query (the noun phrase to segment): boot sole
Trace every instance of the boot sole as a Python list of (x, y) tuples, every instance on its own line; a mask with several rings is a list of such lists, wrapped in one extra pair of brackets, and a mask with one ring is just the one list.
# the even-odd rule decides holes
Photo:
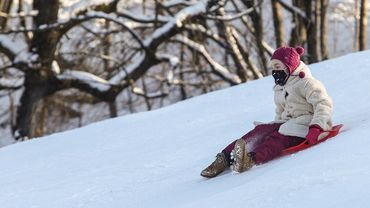
[(232, 170), (239, 173), (243, 172), (244, 165), (243, 163), (245, 155), (245, 147), (246, 145), (244, 140), (240, 139), (238, 139), (235, 144), (234, 150), (235, 150), (234, 160), (232, 168), (233, 166)]
[(208, 178), (208, 179), (213, 178), (219, 175), (221, 173), (219, 173), (215, 175), (207, 175), (199, 174), (203, 177)]

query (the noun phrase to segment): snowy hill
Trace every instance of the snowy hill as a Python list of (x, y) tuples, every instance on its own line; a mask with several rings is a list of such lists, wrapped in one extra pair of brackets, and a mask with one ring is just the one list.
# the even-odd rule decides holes
[(67, 208), (84, 207), (88, 208), (189, 207), (334, 207), (370, 207), (368, 197), (370, 193), (370, 82), (370, 50), (349, 55), (310, 66), (314, 75), (325, 84), (334, 101), (334, 122), (345, 124), (344, 130), (336, 138), (308, 150), (255, 167), (251, 171), (240, 174), (234, 174), (229, 171), (216, 178), (208, 180), (199, 176), (200, 171), (214, 160), (214, 156), (227, 144), (253, 128), (253, 121), (272, 121), (274, 114), (272, 85), (273, 81), (271, 77), (204, 95), (158, 110), (126, 116), (97, 123), (78, 129), (0, 148), (0, 203), (2, 208)]

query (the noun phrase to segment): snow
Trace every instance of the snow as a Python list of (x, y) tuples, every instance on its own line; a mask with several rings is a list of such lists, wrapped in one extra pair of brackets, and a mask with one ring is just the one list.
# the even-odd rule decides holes
[(183, 21), (190, 17), (195, 16), (195, 15), (206, 11), (207, 4), (207, 0), (201, 0), (195, 4), (191, 6), (186, 7), (176, 14), (174, 18), (167, 22), (166, 24), (159, 28), (155, 30), (153, 34), (143, 42), (145, 46), (149, 46), (152, 42), (154, 40), (161, 36), (165, 33), (169, 31), (173, 28), (175, 27), (179, 27), (179, 28), (183, 26)]
[(156, 54), (156, 57), (159, 59), (164, 59), (169, 60), (170, 65), (173, 67), (177, 66), (177, 64), (178, 66), (180, 61), (178, 57), (170, 54)]
[(341, 208), (354, 207), (369, 207), (370, 181), (369, 151), (370, 143), (368, 136), (370, 132), (370, 98), (368, 77), (370, 77), (370, 50), (345, 56), (309, 66), (314, 75), (325, 84), (335, 103), (333, 120), (336, 124), (343, 123), (345, 128), (337, 137), (315, 147), (293, 155), (281, 158), (253, 168), (249, 171), (241, 174), (234, 174), (229, 171), (213, 179), (204, 179), (199, 174), (201, 170), (214, 160), (216, 153), (233, 140), (241, 136), (253, 127), (253, 121), (269, 122), (273, 119), (274, 111), (272, 86), (273, 80), (271, 76), (255, 81), (196, 97), (158, 110), (115, 118), (73, 130), (0, 148), (0, 202), (2, 207), (11, 208), (86, 207), (90, 208), (115, 207), (135, 208), (144, 207), (250, 207), (254, 208), (325, 207)]
[(195, 4), (196, 2), (197, 1), (192, 1), (176, 0), (167, 0), (169, 1), (165, 1), (165, 2), (161, 4), (165, 7), (171, 7), (179, 5), (185, 5), (189, 6)]
[[(93, 88), (97, 89), (101, 91), (107, 91), (111, 87), (109, 83), (105, 80), (93, 74), (87, 72), (81, 71), (66, 70), (66, 71), (56, 77), (61, 80), (78, 80), (84, 83), (88, 84)], [(59, 69), (55, 69), (57, 73), (58, 70)]]
[(24, 80), (23, 76), (22, 78), (13, 77), (9, 78), (0, 77), (0, 86), (5, 86), (10, 88), (14, 87), (14, 88), (18, 87), (22, 85), (24, 81)]
[(114, 0), (83, 0), (85, 1), (77, 0), (67, 0), (69, 1), (64, 0), (62, 2), (61, 0), (61, 5), (59, 13), (59, 18), (64, 19), (68, 19), (76, 16), (76, 14), (80, 11), (87, 10), (94, 6), (104, 4), (108, 4), (112, 2)]
[(60, 74), (61, 70), (60, 69), (59, 63), (58, 65), (57, 61), (53, 61), (52, 64), (52, 71), (56, 74)]
[(15, 58), (14, 62), (26, 62), (31, 55), (32, 54), (29, 54), (27, 50), (28, 50), (27, 44), (21, 40), (17, 39), (13, 39), (8, 35), (6, 35), (0, 34), (0, 45), (8, 50), (14, 55), (15, 55), (14, 60)]

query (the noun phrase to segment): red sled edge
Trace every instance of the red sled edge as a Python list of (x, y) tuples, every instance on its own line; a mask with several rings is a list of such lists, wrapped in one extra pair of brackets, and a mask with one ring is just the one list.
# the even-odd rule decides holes
[(343, 127), (343, 124), (338, 124), (340, 125), (336, 125), (331, 129), (333, 130), (328, 131), (329, 133), (327, 136), (320, 140), (319, 141), (319, 142), (313, 145), (309, 145), (306, 140), (299, 144), (295, 146), (288, 148), (284, 150), (283, 149), (282, 156), (283, 156), (295, 153), (303, 150), (318, 144), (327, 140), (337, 135), (342, 127)]

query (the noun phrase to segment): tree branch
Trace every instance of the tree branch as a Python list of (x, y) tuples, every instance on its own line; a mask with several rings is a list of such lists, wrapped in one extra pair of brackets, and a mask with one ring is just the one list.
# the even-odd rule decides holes
[(213, 20), (228, 21), (232, 21), (236, 19), (238, 19), (246, 15), (248, 15), (254, 11), (258, 6), (262, 4), (263, 1), (261, 0), (259, 2), (252, 7), (248, 8), (248, 9), (233, 16), (227, 15), (218, 16), (214, 16), (206, 15), (206, 18), (209, 19)]
[(228, 69), (224, 68), (221, 64), (217, 63), (206, 50), (204, 46), (191, 40), (184, 36), (180, 37), (182, 38), (175, 38), (174, 40), (187, 46), (192, 49), (197, 51), (210, 65), (214, 72), (216, 74), (223, 79), (229, 83), (233, 85), (235, 85), (241, 83), (241, 81), (239, 77), (229, 72)]
[(206, 10), (210, 5), (209, 1), (205, 0), (202, 0), (191, 6), (185, 8), (178, 12), (176, 16), (170, 21), (165, 24), (154, 31), (153, 34), (144, 41), (145, 49), (145, 53), (134, 63), (128, 67), (128, 74), (124, 71), (119, 73), (113, 77), (109, 81), (110, 83), (115, 84), (125, 81), (124, 87), (127, 87), (131, 81), (135, 81), (139, 79), (149, 68), (159, 63), (160, 63), (155, 53), (159, 45), (175, 35), (179, 33), (183, 30), (183, 24), (190, 19), (199, 15), (206, 12)]
[(105, 13), (101, 12), (94, 12), (91, 14), (88, 13), (82, 17), (73, 18), (67, 22), (63, 24), (59, 25), (57, 25), (57, 27), (61, 28), (60, 35), (64, 34), (72, 28), (81, 23), (92, 19), (104, 19), (115, 23), (119, 25), (129, 32), (132, 36), (139, 44), (142, 48), (146, 48), (142, 41), (139, 35), (127, 25), (124, 21), (120, 21), (115, 17)]
[(191, 32), (196, 31), (201, 33), (215, 42), (219, 45), (227, 50), (231, 49), (230, 48), (221, 38), (218, 34), (216, 34), (210, 30), (206, 29), (203, 25), (197, 24), (188, 24), (190, 25), (186, 25), (185, 28), (186, 30)]
[(296, 7), (289, 5), (284, 2), (280, 0), (277, 0), (280, 5), (287, 10), (293, 14), (295, 14), (302, 18), (306, 23), (308, 20), (308, 19), (304, 12), (300, 9)]
[(58, 89), (60, 90), (72, 88), (75, 88), (84, 92), (86, 92), (104, 101), (113, 101), (118, 93), (118, 86), (113, 85), (109, 83), (105, 80), (90, 73), (81, 71), (65, 71), (65, 72), (57, 76), (59, 83)]
[(195, 4), (196, 2), (197, 1), (192, 1), (176, 0), (169, 0), (171, 1), (167, 1), (163, 3), (160, 2), (161, 6), (165, 8), (170, 8), (178, 6), (191, 6)]
[(128, 11), (123, 11), (125, 12), (116, 12), (117, 16), (131, 20), (135, 22), (143, 23), (147, 24), (152, 23), (166, 23), (172, 19), (164, 16), (159, 15), (157, 18), (157, 19), (154, 17), (139, 17), (136, 15)]

